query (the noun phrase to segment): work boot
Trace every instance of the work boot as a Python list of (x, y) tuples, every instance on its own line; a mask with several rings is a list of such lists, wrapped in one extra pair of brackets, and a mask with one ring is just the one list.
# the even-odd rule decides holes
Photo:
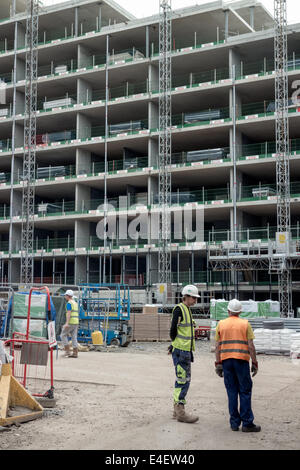
[(64, 346), (64, 353), (63, 357), (69, 357), (70, 355), (70, 347), (71, 346), (68, 345)]
[(257, 425), (256, 426), (253, 422), (250, 426), (242, 426), (242, 432), (260, 432), (261, 430), (261, 426)]
[(77, 358), (78, 356), (78, 348), (73, 348), (73, 354), (68, 357), (72, 358)]
[(185, 412), (184, 405), (180, 403), (178, 403), (175, 408), (177, 421), (181, 422), (190, 423), (195, 423), (197, 420), (198, 422), (199, 417), (197, 416), (190, 415)]
[(172, 418), (175, 419), (177, 418), (177, 413), (176, 412), (177, 408), (175, 407), (177, 407), (177, 403), (174, 403), (173, 411), (173, 415)]

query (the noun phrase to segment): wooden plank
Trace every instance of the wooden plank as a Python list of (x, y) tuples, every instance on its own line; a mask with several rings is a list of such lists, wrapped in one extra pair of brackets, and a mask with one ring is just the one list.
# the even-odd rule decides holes
[(34, 420), (43, 416), (43, 411), (38, 411), (40, 412), (27, 413), (29, 414), (15, 416), (11, 417), (8, 417), (4, 419), (0, 419), (0, 425), (2, 426), (6, 426), (11, 425), (15, 423), (21, 423)]
[(11, 405), (19, 406), (23, 406), (32, 410), (40, 411), (44, 411), (42, 407), (27, 391), (14, 377), (11, 377), (11, 388), (10, 392), (11, 398)]
[(2, 419), (6, 418), (8, 410), (9, 404), (10, 386), (11, 380), (11, 376), (5, 375), (1, 375), (0, 382), (0, 418)]
[[(43, 408), (27, 391), (12, 375), (11, 367), (10, 364), (4, 364), (2, 368), (0, 380), (0, 426), (6, 426), (12, 424), (15, 422), (26, 422), (41, 417), (43, 414)], [(7, 416), (10, 406), (20, 406), (29, 409), (29, 413), (9, 417)]]

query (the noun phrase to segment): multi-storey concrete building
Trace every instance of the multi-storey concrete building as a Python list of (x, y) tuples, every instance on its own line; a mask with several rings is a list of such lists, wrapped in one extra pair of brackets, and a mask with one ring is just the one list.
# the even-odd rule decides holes
[[(110, 0), (74, 0), (41, 8), (39, 22), (37, 142), (35, 191), (36, 201), (34, 270), (36, 282), (75, 285), (81, 282), (126, 282), (138, 289), (150, 292), (157, 280), (157, 239), (149, 223), (142, 229), (138, 240), (120, 238), (121, 223), (137, 225), (137, 204), (140, 221), (149, 221), (156, 210), (158, 185), (159, 61), (159, 16), (137, 19)], [(209, 245), (232, 239), (234, 214), (236, 214), (238, 240), (255, 240), (260, 247), (274, 239), (276, 230), (276, 189), (274, 91), (274, 43), (273, 18), (257, 0), (243, 0), (230, 3), (219, 1), (174, 11), (172, 25), (172, 192), (172, 212), (195, 205), (204, 206), (204, 240), (190, 241), (173, 233), (172, 256), (172, 279), (175, 291), (188, 282), (198, 284), (204, 296), (225, 296), (234, 289), (230, 272), (217, 272), (207, 269)], [(22, 220), (22, 183), (24, 132), (25, 44), (26, 19), (24, 0), (2, 0), (0, 8), (0, 76), (5, 97), (0, 107), (0, 227), (1, 281), (19, 282)], [(300, 147), (299, 110), (291, 101), (290, 113), (291, 165), (291, 211), (293, 240), (299, 240)], [(264, 271), (247, 271), (238, 273), (239, 298), (276, 299), (277, 276)], [(300, 77), (300, 25), (292, 25), (288, 31), (290, 97), (297, 90)], [(105, 188), (109, 202), (121, 217), (116, 223), (114, 237), (105, 247), (96, 229), (104, 214), (99, 206), (104, 203)], [(237, 175), (236, 199), (233, 181), (234, 167)], [(299, 277), (296, 270), (293, 274), (294, 291)], [(105, 131), (106, 116), (108, 125), (107, 137)], [(297, 305), (297, 292), (293, 302)]]

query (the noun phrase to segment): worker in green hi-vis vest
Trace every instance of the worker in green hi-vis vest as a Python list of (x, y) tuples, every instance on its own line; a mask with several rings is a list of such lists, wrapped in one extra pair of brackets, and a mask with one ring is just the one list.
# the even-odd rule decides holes
[[(65, 353), (64, 356), (69, 357), (78, 358), (78, 344), (77, 339), (78, 333), (79, 319), (78, 304), (73, 298), (74, 294), (72, 290), (67, 290), (65, 294), (65, 298), (67, 302), (66, 309), (66, 323), (62, 326), (61, 339), (64, 346)], [(70, 355), (70, 347), (68, 341), (70, 335), (72, 340), (73, 353), (74, 354)]]
[(193, 351), (195, 351), (195, 345), (194, 324), (190, 307), (194, 305), (199, 297), (197, 287), (193, 285), (186, 285), (182, 291), (182, 302), (175, 306), (172, 313), (172, 322), (170, 332), (172, 343), (169, 349), (172, 354), (173, 362), (175, 367), (176, 379), (173, 397), (174, 404), (173, 417), (181, 422), (192, 423), (196, 422), (199, 418), (195, 416), (187, 414), (184, 407), (186, 403), (185, 399), (190, 385), (191, 377), (191, 362), (193, 362)]

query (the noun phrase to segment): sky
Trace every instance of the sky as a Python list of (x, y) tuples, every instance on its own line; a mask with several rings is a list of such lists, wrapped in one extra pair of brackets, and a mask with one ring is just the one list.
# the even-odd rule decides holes
[[(146, 1), (140, 0), (115, 0), (118, 4), (124, 8), (138, 18), (150, 16), (158, 13), (159, 9), (159, 0), (150, 0)], [(287, 5), (288, 23), (295, 23), (300, 22), (300, 15), (299, 0), (287, 0)], [(209, 3), (209, 0), (172, 0), (172, 8), (175, 9), (181, 8), (198, 4), (199, 5), (206, 3)], [(273, 13), (273, 8), (274, 0), (260, 0), (263, 5), (269, 10)], [(63, 0), (42, 0), (44, 5), (48, 5), (56, 3), (62, 3)], [(234, 4), (234, 0), (230, 2)], [(223, 2), (227, 4), (227, 1)]]

